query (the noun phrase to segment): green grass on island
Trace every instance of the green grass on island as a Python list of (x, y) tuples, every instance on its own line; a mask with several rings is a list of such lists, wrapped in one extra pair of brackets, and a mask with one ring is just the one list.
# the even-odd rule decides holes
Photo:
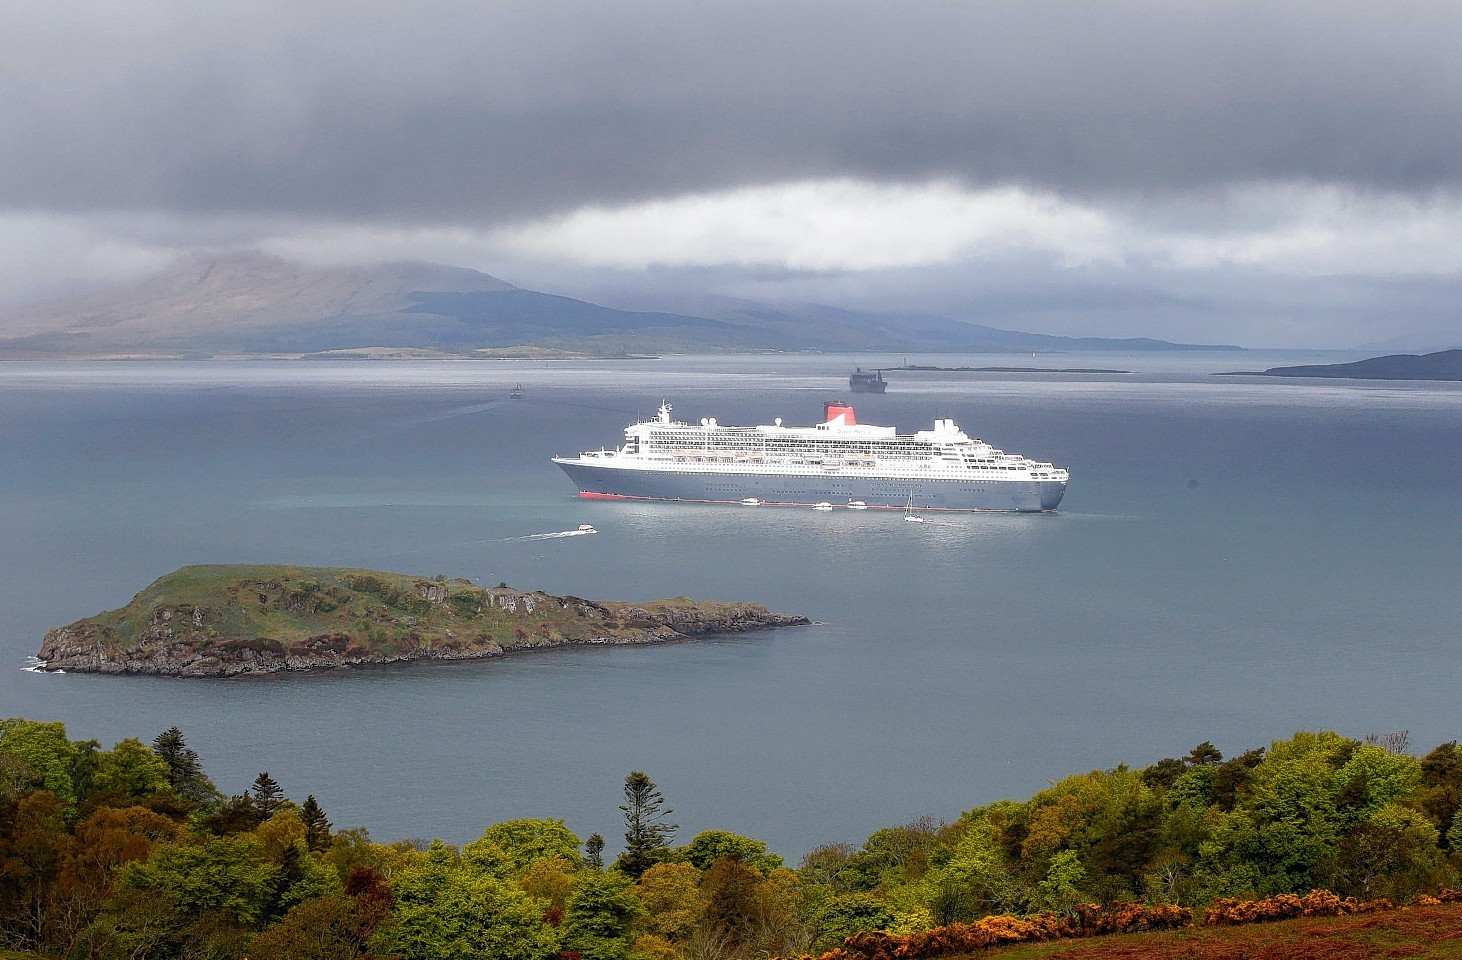
[[(628, 643), (680, 639), (683, 635), (779, 625), (801, 619), (779, 617), (754, 604), (696, 601), (683, 597), (644, 603), (601, 602), (515, 589), (508, 586), (484, 587), (467, 580), (360, 569), (261, 565), (204, 565), (184, 567), (153, 582), (121, 609), (100, 613), (49, 633), (39, 655), (54, 667), (109, 672), (184, 672), (181, 662), (193, 664), (187, 673), (260, 672), (222, 669), (217, 664), (244, 661), (262, 667), (274, 659), (289, 660), (286, 669), (405, 659), (448, 659), (498, 655), (508, 650), (571, 643)], [(138, 669), (138, 657), (150, 657), (150, 669)], [(209, 663), (200, 666), (198, 654), (206, 652)]]

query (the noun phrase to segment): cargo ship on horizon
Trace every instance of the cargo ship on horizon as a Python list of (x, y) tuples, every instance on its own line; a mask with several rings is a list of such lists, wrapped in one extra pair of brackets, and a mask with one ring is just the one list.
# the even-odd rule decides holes
[(882, 370), (875, 370), (871, 372), (866, 372), (858, 366), (849, 378), (849, 387), (852, 392), (881, 394), (885, 392), (887, 387), (887, 382), (882, 376)]
[(672, 420), (672, 406), (662, 402), (655, 419), (628, 425), (622, 446), (551, 458), (578, 487), (580, 498), (767, 505), (865, 504), (869, 509), (1038, 512), (1055, 510), (1064, 495), (1069, 478), (1068, 470), (1005, 452), (965, 434), (952, 419), (936, 418), (932, 428), (901, 436), (894, 427), (859, 424), (852, 405), (825, 403), (823, 422), (807, 427), (786, 427), (778, 417), (773, 424), (750, 427), (723, 426), (710, 417), (693, 424)]

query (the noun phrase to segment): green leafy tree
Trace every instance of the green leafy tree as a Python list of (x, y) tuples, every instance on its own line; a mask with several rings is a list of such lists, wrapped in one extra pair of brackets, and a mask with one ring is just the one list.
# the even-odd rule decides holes
[(1037, 885), (1039, 901), (1043, 908), (1057, 914), (1068, 914), (1083, 900), (1082, 887), (1087, 878), (1086, 871), (1074, 851), (1062, 849), (1053, 856), (1045, 876)]
[(497, 844), (490, 839), (480, 838), (462, 847), (461, 858), (463, 868), (478, 874), (504, 880), (509, 879), (517, 872), (514, 863), (505, 851)]
[(561, 858), (576, 866), (584, 861), (579, 851), (580, 839), (560, 819), (517, 819), (498, 823), (486, 829), (481, 839), (494, 843), (507, 855), (515, 870), (522, 871), (535, 861), (547, 858)]
[(117, 743), (112, 749), (97, 756), (97, 765), (92, 785), (95, 794), (109, 795), (123, 801), (139, 801), (154, 795), (169, 785), (167, 764), (136, 738), (127, 738)]
[(1446, 838), (1448, 847), (1453, 850), (1462, 850), (1462, 810), (1459, 810), (1454, 816), (1451, 824), (1446, 834)]
[(260, 930), (276, 913), (280, 870), (265, 857), (261, 843), (251, 835), (208, 838), (201, 843), (159, 844), (145, 862), (129, 863), (120, 868), (106, 909), (79, 939), (79, 951), (98, 956), (177, 957), (181, 955), (204, 957), (241, 957), (250, 932)]
[(1421, 781), (1421, 762), (1412, 756), (1393, 753), (1376, 746), (1359, 746), (1335, 775), (1336, 805), (1343, 821), (1357, 822), (1365, 820), (1378, 810), (1402, 798), (1414, 795)]
[(1287, 820), (1257, 822), (1244, 812), (1236, 811), (1224, 817), (1201, 847), (1206, 896), (1264, 897), (1305, 890), (1322, 884), (1316, 871), (1334, 851), (1324, 839), (1308, 835), (1299, 822)]
[(169, 898), (181, 921), (178, 926), (207, 914), (225, 915), (242, 928), (257, 929), (269, 915), (276, 892), (277, 869), (266, 857), (261, 842), (250, 834), (206, 839), (202, 844), (165, 844), (157, 847), (146, 862), (125, 865), (119, 873), (120, 886), (126, 891)]
[(17, 718), (0, 719), (0, 800), (16, 800), (31, 790), (42, 789), (53, 793), (69, 806), (77, 799), (72, 773), (76, 750), (67, 738), (64, 724), (57, 722), (40, 722)]
[(1340, 892), (1363, 898), (1385, 897), (1401, 903), (1428, 889), (1455, 880), (1455, 875), (1441, 858), (1436, 829), (1420, 812), (1392, 803), (1376, 811), (1340, 842), (1337, 858)]
[(869, 889), (886, 883), (897, 884), (923, 876), (928, 868), (932, 851), (937, 844), (939, 824), (931, 818), (925, 817), (908, 823), (875, 831), (864, 843), (859, 851), (851, 855), (845, 868), (863, 874), (862, 888)]
[(922, 881), (933, 918), (940, 923), (967, 922), (991, 914), (1017, 913), (1024, 910), (1030, 898), (1030, 894), (1015, 868), (1005, 855), (987, 811), (981, 810), (965, 814), (960, 820), (961, 829), (955, 842), (944, 854), (940, 862)]
[(782, 857), (769, 853), (765, 842), (725, 831), (711, 830), (700, 833), (688, 844), (673, 851), (673, 858), (691, 863), (702, 871), (709, 870), (718, 860), (733, 859), (747, 864), (765, 875), (782, 866)]
[(1421, 759), (1421, 787), (1417, 802), (1418, 807), (1445, 836), (1445, 845), (1452, 850), (1459, 849), (1450, 834), (1450, 828), (1462, 807), (1462, 751), (1455, 740), (1438, 746)]
[[(1167, 789), (1164, 798), (1166, 805), (1172, 808), (1186, 806), (1198, 810), (1204, 810), (1218, 802), (1215, 796), (1215, 785), (1220, 775), (1233, 762), (1216, 767), (1194, 767), (1177, 776)], [(1222, 805), (1223, 809), (1231, 809), (1232, 803)]]
[(635, 771), (626, 777), (624, 788), (625, 803), (618, 808), (624, 813), (626, 826), (624, 851), (616, 861), (615, 867), (636, 880), (652, 865), (664, 859), (669, 844), (679, 826), (666, 820), (674, 811), (664, 807), (664, 798), (654, 782), (643, 772)]
[(395, 922), (381, 933), (384, 947), (405, 960), (460, 960), (471, 956), (497, 960), (545, 960), (555, 954), (559, 945), (557, 935), (545, 924), (535, 902), (514, 885), (470, 869), (465, 870), (451, 850), (436, 840), (423, 858), (394, 878)]
[(99, 741), (93, 739), (85, 741), (72, 742), (71, 775), (72, 786), (76, 802), (84, 803), (90, 800), (97, 792), (95, 781), (101, 762), (102, 751)]
[(870, 894), (855, 893), (831, 897), (819, 904), (814, 913), (814, 950), (829, 950), (841, 944), (843, 940), (859, 932), (888, 930), (897, 920), (888, 907)]
[(563, 929), (563, 949), (577, 953), (583, 960), (628, 960), (631, 952), (631, 936), (635, 923), (645, 912), (632, 883), (624, 874), (613, 872), (583, 871), (575, 879)]

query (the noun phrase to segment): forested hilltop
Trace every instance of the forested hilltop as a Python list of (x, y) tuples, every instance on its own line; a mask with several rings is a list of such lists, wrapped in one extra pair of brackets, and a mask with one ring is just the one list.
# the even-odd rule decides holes
[[(1359, 900), (1405, 902), (1455, 884), (1462, 859), (1462, 749), (1451, 741), (1417, 758), (1403, 734), (1357, 741), (1331, 732), (1305, 733), (1227, 759), (1209, 743), (1142, 769), (1124, 767), (1069, 776), (1024, 802), (1002, 801), (970, 810), (947, 823), (925, 818), (877, 831), (860, 845), (833, 843), (816, 848), (794, 869), (755, 839), (711, 829), (677, 846), (673, 812), (649, 775), (631, 772), (621, 798), (605, 797), (605, 821), (625, 833), (618, 858), (607, 859), (602, 836), (578, 837), (559, 819), (522, 819), (491, 825), (471, 844), (376, 842), (364, 829), (336, 828), (311, 794), (297, 803), (265, 772), (237, 796), (220, 793), (176, 727), (147, 744), (129, 738), (104, 751), (96, 741), (71, 741), (61, 723), (0, 719), (0, 946), (38, 957), (294, 960), (309, 958), (607, 960), (794, 956), (838, 948), (853, 933), (882, 930), (907, 937), (849, 941), (837, 956), (868, 957), (897, 941), (911, 958), (986, 932), (1044, 930), (1058, 936), (1185, 922), (1195, 909), (1221, 920), (1261, 917), (1268, 907), (1235, 907), (1231, 898), (1261, 898), (1325, 888)], [(1274, 900), (1274, 910), (1367, 909), (1328, 895)]]

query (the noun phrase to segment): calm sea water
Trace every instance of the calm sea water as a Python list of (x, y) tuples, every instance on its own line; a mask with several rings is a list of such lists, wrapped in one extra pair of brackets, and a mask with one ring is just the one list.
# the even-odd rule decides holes
[[(581, 502), (548, 456), (618, 442), (624, 424), (668, 398), (681, 416), (733, 423), (812, 422), (854, 364), (897, 364), (901, 358), (753, 357), (586, 363), (227, 363), (7, 364), (0, 367), (0, 661), (0, 714), (65, 721), (73, 738), (145, 738), (178, 724), (223, 790), (238, 792), (266, 769), (298, 800), (313, 792), (338, 825), (367, 825), (378, 839), (441, 836), (457, 843), (510, 816), (563, 816), (576, 831), (618, 838), (620, 787), (630, 769), (649, 771), (675, 809), (683, 840), (712, 826), (763, 837), (787, 857), (925, 814), (946, 818), (999, 797), (1025, 797), (1066, 773), (1178, 755), (1205, 738), (1232, 754), (1303, 728), (1333, 728), (1354, 736), (1409, 728), (1420, 747), (1458, 738), (1462, 391), (1458, 385), (1222, 379), (1208, 374), (1297, 360), (1266, 355), (1184, 355), (1042, 357), (1041, 365), (1121, 367), (1127, 375), (893, 373), (890, 394), (857, 398), (860, 419), (914, 430), (943, 415), (999, 446), (1070, 467), (1074, 479), (1059, 514), (952, 516), (913, 526), (894, 514)], [(23, 673), (46, 629), (123, 603), (154, 578), (183, 564), (235, 561), (367, 566), (612, 599), (670, 596), (757, 600), (822, 621), (812, 627), (647, 649), (556, 651), (485, 664), (406, 667), (230, 683)], [(524, 541), (589, 521), (599, 535)], [(942, 357), (941, 365), (1009, 365), (1011, 357)]]

